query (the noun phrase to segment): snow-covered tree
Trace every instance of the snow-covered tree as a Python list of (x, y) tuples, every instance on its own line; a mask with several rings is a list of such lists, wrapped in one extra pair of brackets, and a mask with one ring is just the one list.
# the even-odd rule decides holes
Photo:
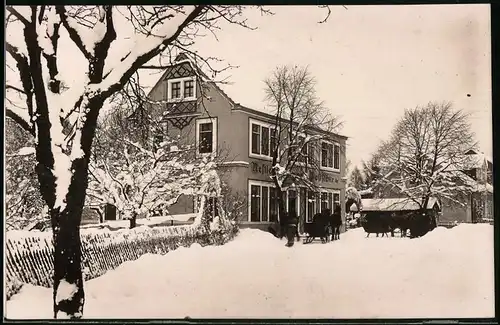
[[(196, 158), (193, 154), (194, 150), (188, 146), (181, 147), (178, 142), (168, 139), (160, 143), (153, 149), (146, 148), (140, 144), (129, 139), (124, 133), (119, 140), (111, 136), (110, 141), (119, 142), (113, 146), (107, 146), (106, 153), (97, 155), (91, 160), (89, 169), (90, 179), (87, 194), (96, 202), (113, 204), (125, 219), (129, 219), (131, 228), (136, 227), (136, 220), (139, 215), (150, 216), (157, 210), (163, 210), (168, 211), (168, 207), (175, 203), (181, 195), (195, 195), (201, 183), (201, 176), (214, 169), (216, 164), (213, 158), (209, 157)], [(97, 145), (95, 149), (102, 149)]]
[(5, 189), (6, 193), (5, 200), (5, 221), (7, 230), (19, 230), (39, 222), (47, 221), (47, 217), (43, 212), (44, 203), (40, 194), (37, 176), (34, 168), (35, 162), (34, 139), (24, 130), (11, 120), (5, 120), (5, 126), (6, 130), (5, 135)]
[[(338, 118), (332, 115), (324, 103), (317, 97), (315, 86), (316, 82), (307, 67), (289, 66), (279, 66), (265, 82), (266, 100), (274, 111), (275, 120), (269, 135), (271, 140), (269, 151), (272, 157), (272, 164), (271, 177), (278, 192), (283, 192), (283, 182), (307, 187), (314, 190), (317, 186), (314, 176), (320, 170), (321, 162), (317, 157), (321, 151), (321, 140), (330, 138), (329, 133), (338, 130), (341, 125)], [(278, 204), (280, 213), (284, 211), (285, 203), (282, 195), (278, 195)]]
[(467, 114), (460, 110), (454, 109), (451, 103), (430, 103), (425, 106), (407, 110), (392, 131), (390, 139), (382, 144), (377, 155), (381, 160), (381, 165), (385, 166), (382, 178), (377, 181), (379, 185), (389, 187), (395, 192), (419, 204), (422, 209), (426, 207), (431, 197), (444, 198), (461, 204), (460, 197), (470, 192), (474, 186), (462, 171), (466, 169), (470, 159), (465, 153), (477, 145), (471, 130)]
[(361, 162), (363, 166), (362, 168), (363, 180), (362, 189), (367, 189), (372, 187), (380, 177), (381, 169), (380, 162), (380, 158), (377, 154), (372, 155), (369, 160)]
[(348, 184), (358, 190), (364, 189), (363, 188), (363, 186), (365, 181), (362, 173), (360, 169), (356, 166), (354, 166), (350, 174)]
[(357, 212), (362, 210), (362, 205), (361, 196), (356, 188), (351, 186), (346, 189), (346, 212), (350, 212), (350, 207), (354, 204), (355, 204), (357, 208)]
[(245, 192), (234, 191), (234, 189), (229, 186), (221, 176), (221, 190), (220, 205), (223, 210), (227, 212), (227, 216), (229, 220), (237, 222), (247, 212), (248, 208), (248, 202), (247, 193)]
[[(7, 70), (6, 101), (11, 104), (6, 110), (6, 116), (15, 121), (35, 138), (36, 169), (42, 197), (48, 207), (52, 222), (54, 246), (54, 317), (80, 318), (83, 313), (84, 297), (79, 228), (88, 180), (88, 168), (92, 144), (99, 112), (108, 99), (122, 89), (127, 81), (142, 67), (152, 62), (163, 52), (190, 46), (203, 30), (215, 31), (220, 21), (246, 26), (242, 6), (209, 6), (205, 5), (185, 6), (176, 5), (166, 6), (61, 6), (34, 5), (14, 7), (7, 5), (6, 30)], [(77, 48), (85, 65), (74, 64), (76, 58), (64, 51), (69, 48)]]

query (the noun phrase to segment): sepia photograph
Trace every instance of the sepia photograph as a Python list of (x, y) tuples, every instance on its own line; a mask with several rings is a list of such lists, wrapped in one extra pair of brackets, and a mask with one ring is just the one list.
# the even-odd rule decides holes
[(4, 320), (97, 319), (286, 319), (432, 319), (495, 318), (491, 9), (489, 4), (409, 5), (158, 5), (5, 5), (4, 212)]

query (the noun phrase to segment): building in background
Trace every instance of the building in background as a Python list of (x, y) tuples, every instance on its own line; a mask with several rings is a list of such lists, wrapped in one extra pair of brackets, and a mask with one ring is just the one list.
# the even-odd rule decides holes
[[(467, 166), (463, 169), (458, 169), (454, 173), (456, 180), (458, 186), (465, 185), (472, 190), (467, 193), (462, 193), (451, 199), (440, 197), (440, 204), (441, 210), (438, 219), (438, 223), (444, 226), (452, 225), (458, 223), (466, 223), (493, 222), (493, 196), (492, 173), (493, 165), (492, 160), (483, 154), (473, 150), (463, 153), (469, 157)], [(405, 198), (404, 194), (398, 191), (395, 187), (380, 185), (361, 192), (362, 199), (388, 199)], [(397, 176), (395, 170), (393, 170), (383, 177), (389, 178)]]
[(461, 204), (451, 200), (444, 199), (442, 203), (442, 214), (439, 221), (443, 224), (458, 222), (478, 223), (479, 222), (493, 222), (493, 193), (492, 176), (493, 164), (492, 159), (483, 154), (473, 150), (470, 150), (464, 154), (470, 157), (470, 163), (465, 170), (462, 171), (465, 175), (463, 182), (469, 184), (474, 190), (461, 200)]
[[(270, 149), (272, 145), (275, 116), (264, 112), (246, 107), (235, 102), (215, 83), (209, 80), (192, 61), (183, 55), (179, 55), (173, 64), (167, 68), (149, 94), (151, 101), (155, 103), (151, 109), (152, 116), (160, 117), (164, 122), (160, 131), (150, 136), (161, 141), (162, 134), (183, 139), (189, 144), (195, 144), (197, 155), (226, 155), (227, 159), (219, 165), (219, 169), (226, 183), (233, 193), (240, 193), (246, 198), (247, 210), (238, 220), (241, 227), (251, 227), (265, 229), (278, 219), (277, 192), (270, 177), (272, 165), (272, 156)], [(320, 189), (314, 193), (303, 187), (287, 184), (284, 196), (288, 212), (294, 210), (300, 215), (301, 229), (306, 222), (311, 222), (314, 214), (328, 208), (333, 210), (334, 204), (338, 204), (345, 209), (345, 145), (347, 138), (339, 134), (329, 133), (323, 135), (321, 149), (309, 155), (321, 163), (319, 170), (310, 170), (310, 176)], [(196, 205), (192, 197), (182, 196), (175, 205), (170, 207), (168, 213), (173, 214), (193, 213)], [(311, 134), (326, 133), (319, 129), (310, 129)]]

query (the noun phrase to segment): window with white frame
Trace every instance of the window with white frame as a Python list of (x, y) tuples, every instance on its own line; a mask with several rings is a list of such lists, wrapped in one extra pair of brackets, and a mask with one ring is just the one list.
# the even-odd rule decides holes
[(302, 210), (306, 216), (306, 222), (309, 223), (313, 222), (314, 215), (317, 213), (321, 213), (324, 209), (329, 209), (332, 214), (334, 211), (335, 204), (340, 204), (340, 197), (339, 193), (328, 191), (324, 191), (316, 192), (309, 190), (304, 189), (301, 193), (301, 195), (308, 195), (300, 202), (304, 202), (305, 206)]
[(276, 145), (276, 138), (277, 134), (276, 129), (273, 125), (268, 124), (258, 121), (254, 120), (250, 120), (250, 156), (268, 158), (266, 159), (272, 158)]
[(321, 211), (327, 209), (329, 209), (331, 213), (333, 213), (336, 205), (340, 205), (340, 195), (338, 192), (326, 191), (322, 191), (321, 194)]
[(336, 169), (336, 170), (340, 169), (340, 145), (332, 143), (323, 141), (321, 144), (321, 168)]
[(333, 193), (333, 202), (332, 211), (334, 211), (336, 206), (338, 205), (340, 208), (340, 194), (338, 193)]
[(306, 217), (306, 222), (310, 223), (313, 222), (314, 215), (317, 213), (318, 205), (318, 193), (310, 190), (308, 190), (307, 192), (307, 196)]
[(273, 186), (269, 186), (269, 221), (272, 222), (277, 222), (279, 218), (278, 217), (278, 205), (279, 207), (278, 200), (278, 195), (279, 191)]
[(196, 79), (193, 75), (192, 77), (179, 78), (175, 79), (169, 79), (167, 82), (167, 87), (168, 100), (176, 101), (181, 100), (196, 100)]
[(216, 142), (217, 136), (217, 118), (206, 118), (196, 120), (196, 146), (198, 154), (208, 154), (215, 153), (217, 146)]
[(340, 146), (338, 145), (334, 145), (334, 164), (333, 168), (338, 170), (339, 168), (340, 170)]
[(250, 194), (249, 203), (249, 221), (254, 222), (273, 222), (278, 221), (278, 190), (271, 184), (254, 181), (249, 181)]
[(184, 98), (192, 98), (194, 97), (194, 93), (195, 87), (194, 80), (185, 80), (184, 83), (184, 89), (183, 94), (184, 92)]
[(321, 195), (321, 206), (320, 210), (323, 211), (327, 209), (330, 209), (331, 211), (331, 205), (333, 194), (331, 193), (326, 192), (322, 192)]

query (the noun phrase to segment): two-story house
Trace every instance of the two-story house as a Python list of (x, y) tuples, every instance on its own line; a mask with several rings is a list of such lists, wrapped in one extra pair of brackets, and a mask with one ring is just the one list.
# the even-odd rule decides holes
[[(248, 202), (247, 212), (239, 221), (240, 226), (267, 229), (272, 222), (277, 220), (277, 200), (278, 194), (270, 176), (272, 165), (272, 151), (276, 116), (264, 112), (246, 107), (234, 101), (215, 83), (209, 80), (191, 60), (180, 54), (172, 65), (168, 67), (149, 93), (154, 116), (163, 116), (163, 127), (161, 131), (171, 137), (177, 137), (189, 144), (195, 144), (197, 155), (211, 154), (216, 155), (223, 154), (229, 158), (218, 166), (225, 174), (225, 182), (235, 192), (244, 193)], [(316, 154), (321, 168), (313, 176), (317, 184), (317, 192), (288, 183), (283, 193), (288, 211), (295, 210), (301, 218), (301, 225), (306, 222), (312, 222), (312, 216), (323, 209), (332, 209), (338, 203), (344, 210), (345, 194), (345, 145), (347, 137), (329, 132), (323, 139)], [(196, 209), (193, 197), (182, 196), (177, 203), (168, 209), (170, 214), (182, 214), (191, 213)], [(309, 132), (316, 134), (326, 131), (312, 128)]]

